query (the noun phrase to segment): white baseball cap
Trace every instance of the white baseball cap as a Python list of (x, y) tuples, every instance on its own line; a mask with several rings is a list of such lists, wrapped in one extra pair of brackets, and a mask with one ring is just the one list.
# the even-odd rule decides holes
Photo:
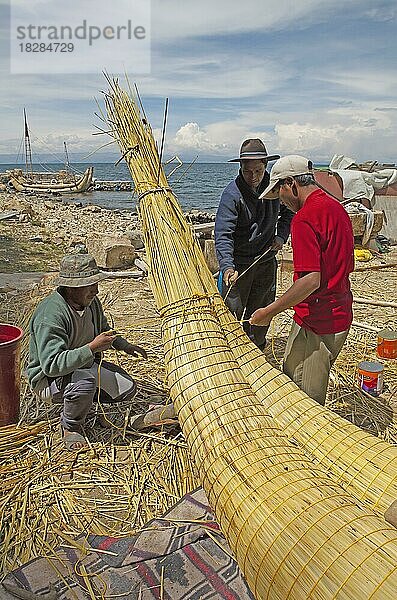
[(267, 197), (272, 191), (279, 181), (287, 178), (310, 173), (313, 173), (313, 165), (311, 161), (304, 157), (299, 155), (288, 155), (277, 160), (274, 164), (271, 170), (269, 184), (262, 194), (260, 196), (261, 199)]

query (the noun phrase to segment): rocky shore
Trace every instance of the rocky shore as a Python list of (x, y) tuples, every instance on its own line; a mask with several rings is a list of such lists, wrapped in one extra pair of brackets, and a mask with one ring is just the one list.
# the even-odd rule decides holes
[[(29, 195), (4, 191), (0, 193), (0, 272), (47, 271), (56, 269), (60, 258), (66, 252), (72, 250), (79, 245), (85, 245), (89, 237), (105, 234), (111, 238), (126, 237), (137, 250), (143, 249), (143, 241), (137, 211), (111, 210), (94, 205), (83, 205), (74, 199), (59, 197)], [(185, 215), (193, 225), (214, 222), (214, 214), (194, 210)], [(211, 235), (204, 227), (204, 232), (199, 232), (199, 237), (205, 238)]]

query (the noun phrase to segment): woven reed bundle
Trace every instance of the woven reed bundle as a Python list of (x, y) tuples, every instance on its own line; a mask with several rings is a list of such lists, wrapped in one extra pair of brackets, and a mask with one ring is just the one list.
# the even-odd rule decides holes
[[(393, 560), (397, 533), (368, 511), (363, 509), (319, 468), (315, 467), (298, 447), (294, 447), (280, 431), (244, 379), (226, 342), (212, 307), (205, 299), (197, 299), (188, 309), (183, 302), (180, 307), (173, 306), (163, 325), (169, 386), (179, 418), (204, 486), (221, 526), (250, 585), (257, 598), (357, 597), (356, 589), (363, 577), (371, 578), (383, 561), (372, 544), (384, 548), (389, 556), (390, 579), (382, 582), (382, 595), (392, 594), (394, 565)], [(380, 582), (367, 580), (365, 591), (369, 598)], [(368, 551), (372, 554), (373, 564), (362, 560)]]
[(142, 120), (136, 105), (114, 82), (110, 82), (111, 90), (106, 98), (110, 124), (128, 164), (141, 200), (140, 210), (144, 228), (154, 296), (163, 317), (163, 336), (170, 391), (184, 432), (212, 506), (250, 586), (257, 598), (356, 598), (365, 581), (365, 598), (391, 598), (397, 582), (395, 559), (397, 552), (397, 532), (372, 512), (364, 508), (327, 475), (326, 471), (312, 462), (299, 447), (288, 440), (247, 382), (232, 351), (233, 339), (228, 342), (214, 306), (220, 300), (199, 249), (162, 172), (150, 128)]
[(217, 314), (233, 354), (249, 384), (289, 439), (297, 441), (312, 457), (332, 473), (336, 481), (343, 483), (344, 488), (382, 515), (397, 497), (397, 447), (386, 442), (359, 428), (326, 408), (322, 407), (303, 392), (285, 375), (263, 360), (263, 354), (252, 344), (248, 344), (244, 332), (226, 308), (223, 302), (216, 299)]
[[(319, 461), (355, 496), (382, 514), (397, 497), (397, 448), (371, 435), (319, 405), (305, 394), (290, 380), (267, 362), (254, 345), (249, 343), (242, 329), (226, 309), (204, 260), (202, 253), (192, 233), (174, 196), (168, 192), (168, 183), (161, 168), (149, 125), (143, 125), (137, 105), (115, 85), (112, 97), (117, 98), (118, 110), (114, 110), (112, 102), (108, 102), (111, 126), (126, 158), (138, 192), (147, 192), (151, 183), (158, 191), (153, 195), (146, 195), (140, 205), (141, 215), (153, 267), (157, 272), (157, 278), (151, 278), (151, 286), (160, 310), (183, 298), (207, 295), (213, 298), (213, 304), (235, 358), (248, 382), (287, 436), (301, 444), (307, 454)], [(160, 200), (167, 203), (166, 209), (159, 216), (154, 209), (160, 205)], [(156, 231), (156, 236), (150, 236), (150, 231)]]

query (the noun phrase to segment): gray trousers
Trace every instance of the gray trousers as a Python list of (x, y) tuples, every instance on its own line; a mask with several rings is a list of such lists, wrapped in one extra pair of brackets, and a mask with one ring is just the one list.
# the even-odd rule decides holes
[[(267, 306), (275, 300), (276, 288), (277, 269), (278, 265), (275, 256), (266, 262), (259, 262), (237, 281), (230, 291), (226, 300), (226, 304), (231, 312), (235, 315), (236, 319), (240, 321), (244, 314), (244, 320), (248, 320), (255, 311), (259, 308)], [(268, 326), (264, 327), (250, 325), (248, 322), (244, 322), (243, 327), (248, 336), (259, 348), (263, 349), (265, 345)], [(246, 270), (249, 265), (240, 265), (236, 264), (236, 269), (240, 275)], [(224, 297), (229, 289), (223, 284), (222, 295)]]
[(103, 361), (100, 367), (96, 362), (91, 368), (79, 369), (64, 377), (52, 378), (46, 378), (34, 391), (38, 397), (45, 401), (51, 400), (55, 403), (63, 403), (63, 409), (61, 413), (61, 427), (68, 431), (79, 431), (83, 425), (87, 415), (91, 409), (95, 395), (99, 396), (99, 400), (104, 403), (111, 403), (120, 402), (131, 399), (135, 395), (136, 389), (136, 383), (124, 370), (114, 364)]
[(322, 405), (325, 403), (330, 371), (348, 335), (349, 330), (334, 334), (318, 335), (300, 326), (295, 321), (291, 329), (284, 354), (283, 371), (308, 395)]

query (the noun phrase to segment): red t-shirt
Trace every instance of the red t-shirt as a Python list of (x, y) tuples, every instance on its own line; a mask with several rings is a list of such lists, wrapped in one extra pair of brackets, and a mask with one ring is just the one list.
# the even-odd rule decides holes
[(350, 218), (341, 204), (319, 189), (309, 195), (301, 209), (294, 215), (291, 225), (291, 232), (294, 268), (294, 281), (308, 272), (321, 272), (321, 286), (306, 299), (294, 307), (294, 319), (299, 325), (308, 329), (319, 335), (337, 333), (348, 329), (352, 321), (352, 295), (350, 289), (349, 275), (354, 269), (354, 239)]

